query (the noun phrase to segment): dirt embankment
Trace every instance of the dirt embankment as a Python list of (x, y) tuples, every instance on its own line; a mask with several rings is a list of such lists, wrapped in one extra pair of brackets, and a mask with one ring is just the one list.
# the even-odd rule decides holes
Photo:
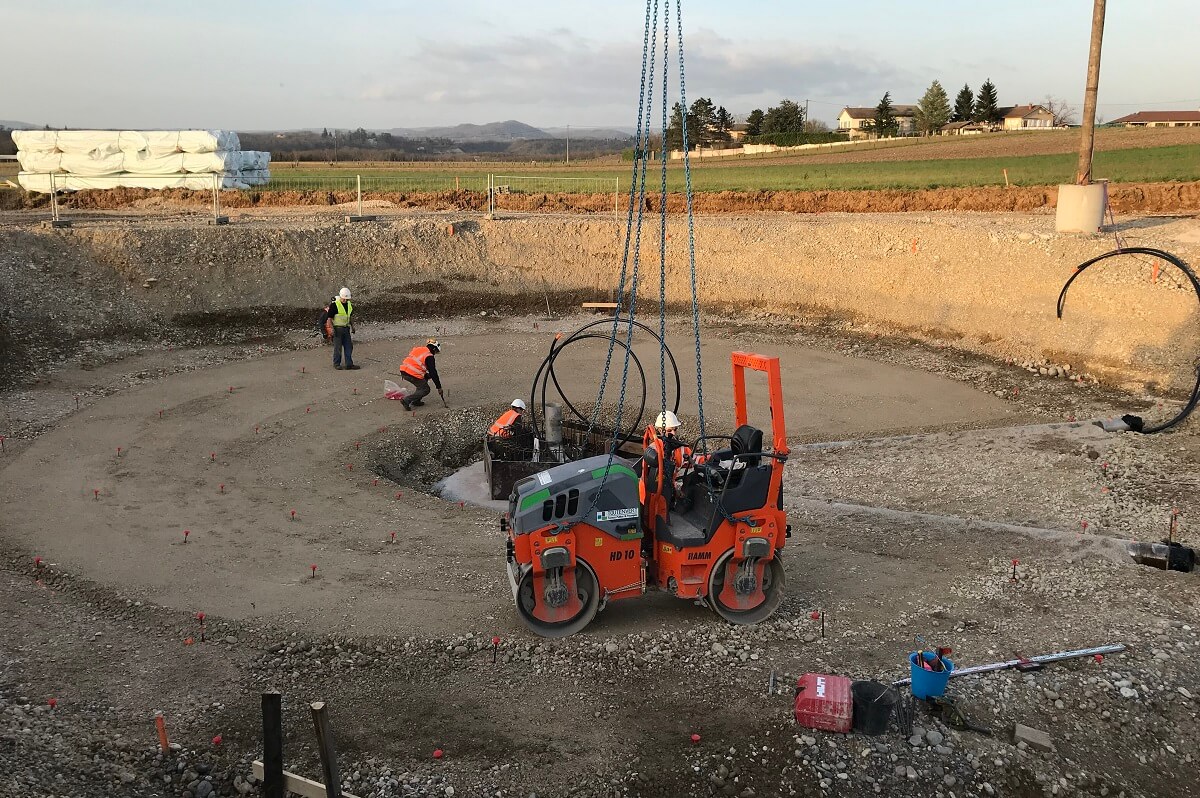
[[(702, 214), (791, 213), (832, 213), (929, 212), (933, 211), (1028, 212), (1055, 208), (1057, 200), (1056, 186), (814, 191), (731, 191), (695, 194), (693, 201), (695, 211)], [(1110, 205), (1114, 213), (1170, 213), (1200, 210), (1200, 182), (1111, 184)], [(211, 193), (175, 189), (160, 191), (130, 188), (81, 191), (62, 200), (67, 208), (83, 210), (111, 210), (150, 207), (206, 208), (212, 205)], [(547, 212), (609, 215), (614, 211), (612, 194), (540, 193), (497, 195), (498, 212)], [(356, 202), (355, 192), (327, 191), (230, 192), (223, 192), (222, 207), (230, 209), (338, 206)], [(481, 192), (453, 191), (449, 192), (367, 192), (363, 196), (365, 202), (385, 203), (396, 209), (485, 212), (488, 198)], [(0, 191), (0, 210), (30, 209), (49, 205), (45, 196)], [(684, 194), (669, 194), (667, 206), (670, 213), (684, 213), (687, 209)], [(646, 210), (656, 211), (661, 204), (655, 196), (646, 198)]]
[[(0, 292), (6, 297), (38, 296), (38, 301), (7, 303), (0, 325), (7, 362), (34, 364), (96, 338), (131, 336), (170, 341), (174, 335), (236, 336), (313, 323), (319, 305), (343, 283), (353, 288), (365, 318), (381, 320), (479, 312), (533, 312), (549, 304), (561, 313), (585, 298), (608, 298), (615, 283), (624, 240), (612, 221), (533, 218), (490, 222), (399, 219), (374, 225), (340, 225), (331, 220), (246, 222), (226, 228), (107, 224), (55, 231), (25, 228), (0, 232)], [(696, 223), (698, 287), (705, 308), (740, 322), (751, 322), (769, 313), (797, 320), (839, 318), (874, 332), (919, 336), (999, 358), (1046, 358), (1119, 381), (1178, 391), (1191, 384), (1196, 345), (1196, 298), (1167, 268), (1154, 283), (1149, 262), (1112, 262), (1090, 272), (1073, 290), (1065, 321), (1055, 319), (1054, 298), (1076, 265), (1116, 246), (1111, 236), (1057, 236), (1047, 216), (790, 216), (706, 217)], [(1200, 223), (1193, 219), (1144, 219), (1121, 223), (1127, 242), (1163, 246), (1193, 263), (1200, 261)], [(668, 297), (679, 307), (688, 301), (687, 236), (681, 220), (673, 219), (666, 244)], [(645, 239), (642, 264), (657, 273), (657, 230)], [(657, 282), (642, 270), (643, 308), (653, 309)]]

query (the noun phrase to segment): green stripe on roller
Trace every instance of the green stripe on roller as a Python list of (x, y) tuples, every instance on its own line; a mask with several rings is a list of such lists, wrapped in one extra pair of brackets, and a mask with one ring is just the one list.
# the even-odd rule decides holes
[[(633, 470), (626, 466), (618, 464), (614, 464), (609, 467), (609, 474), (618, 473), (625, 474), (637, 480), (638, 476)], [(605, 473), (605, 468), (600, 468), (592, 471), (592, 477), (595, 479), (600, 479), (604, 477)]]
[(521, 503), (520, 510), (523, 511), (550, 498), (550, 491), (544, 488), (524, 498)]

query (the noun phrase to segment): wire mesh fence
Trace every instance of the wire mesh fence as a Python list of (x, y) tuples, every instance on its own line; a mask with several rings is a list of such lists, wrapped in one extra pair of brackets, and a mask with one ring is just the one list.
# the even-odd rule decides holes
[(619, 179), (610, 177), (578, 177), (547, 175), (498, 175), (481, 172), (454, 173), (447, 171), (421, 170), (369, 173), (290, 174), (283, 169), (258, 175), (252, 186), (238, 175), (201, 174), (115, 175), (22, 174), (23, 188), (30, 194), (48, 195), (51, 221), (80, 220), (91, 216), (152, 217), (161, 212), (177, 216), (208, 216), (215, 224), (226, 224), (230, 217), (254, 217), (258, 208), (274, 217), (287, 216), (292, 208), (298, 216), (330, 209), (356, 217), (461, 212), (500, 218), (522, 215), (590, 215), (618, 221)]

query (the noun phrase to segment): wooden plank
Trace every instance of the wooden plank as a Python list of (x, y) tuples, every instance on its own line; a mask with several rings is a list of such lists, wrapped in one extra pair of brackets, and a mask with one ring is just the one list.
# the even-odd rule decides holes
[(607, 309), (614, 309), (618, 307), (618, 303), (606, 302), (585, 302), (580, 306), (583, 308), (591, 308), (598, 309), (602, 308)]
[(262, 697), (262, 716), (264, 755), (263, 798), (284, 798), (282, 721), (281, 710), (282, 695), (277, 692), (263, 692)]
[(314, 702), (309, 705), (314, 724), (322, 766), (322, 772), (326, 793), (325, 798), (342, 798), (338, 768), (336, 758), (336, 748), (332, 732), (330, 728), (325, 702)]
[[(327, 792), (324, 784), (299, 776), (284, 770), (283, 777), (286, 792), (305, 798), (326, 798)], [(263, 761), (255, 760), (252, 764), (254, 774), (259, 780), (263, 778), (264, 768)], [(357, 796), (342, 791), (341, 798), (357, 798)]]

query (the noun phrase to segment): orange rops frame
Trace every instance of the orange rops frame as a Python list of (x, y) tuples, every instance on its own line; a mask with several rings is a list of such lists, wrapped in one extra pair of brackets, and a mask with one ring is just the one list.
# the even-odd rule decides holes
[(733, 384), (735, 409), (735, 426), (739, 427), (748, 423), (748, 415), (746, 403), (745, 368), (765, 373), (768, 379), (770, 408), (774, 453), (785, 456), (789, 453), (784, 418), (780, 365), (778, 357), (767, 357), (739, 351), (734, 351), (732, 355)]

